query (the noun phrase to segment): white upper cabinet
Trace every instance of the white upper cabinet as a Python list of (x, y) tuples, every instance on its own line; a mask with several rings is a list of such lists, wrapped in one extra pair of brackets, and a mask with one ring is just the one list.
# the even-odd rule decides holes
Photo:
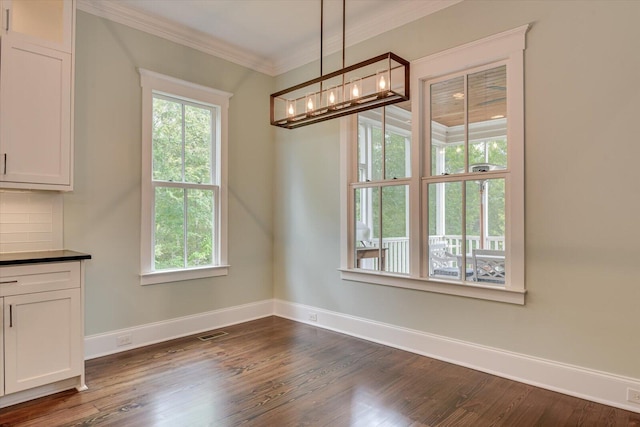
[(0, 53), (0, 188), (21, 188), (71, 191), (73, 186), (73, 61), (75, 4), (73, 0), (0, 0), (2, 11), (2, 27)]
[(68, 0), (2, 0), (2, 17), (3, 35), (10, 35), (26, 42), (37, 44), (46, 47), (71, 53), (73, 45), (73, 2)]

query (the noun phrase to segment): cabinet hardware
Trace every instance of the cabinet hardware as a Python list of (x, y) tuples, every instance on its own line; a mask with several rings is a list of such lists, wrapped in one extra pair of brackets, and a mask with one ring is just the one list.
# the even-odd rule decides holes
[(9, 322), (9, 326), (10, 328), (13, 327), (13, 323), (12, 308), (12, 304), (10, 304), (9, 307), (9, 318), (10, 316)]
[(7, 155), (5, 152), (3, 155), (3, 175), (6, 175), (7, 169)]
[(5, 28), (6, 32), (9, 32), (10, 13), (10, 9), (5, 9), (5, 18), (6, 20), (5, 25), (6, 23)]
[(10, 281), (0, 281), (0, 284), (7, 284), (14, 283), (18, 283), (18, 280), (12, 280)]

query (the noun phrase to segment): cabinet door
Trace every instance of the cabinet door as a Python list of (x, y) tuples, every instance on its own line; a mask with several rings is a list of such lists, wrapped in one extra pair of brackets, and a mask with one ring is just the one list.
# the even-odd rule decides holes
[(3, 35), (10, 35), (31, 43), (46, 47), (71, 53), (72, 49), (74, 4), (72, 0), (1, 0), (2, 8), (2, 23)]
[(5, 394), (12, 393), (80, 375), (83, 367), (82, 349), (80, 289), (73, 289), (4, 297), (5, 386)]
[(71, 130), (71, 54), (65, 53), (18, 41), (11, 37), (3, 37), (1, 42), (0, 87), (0, 181), (15, 183), (31, 183), (70, 186)]

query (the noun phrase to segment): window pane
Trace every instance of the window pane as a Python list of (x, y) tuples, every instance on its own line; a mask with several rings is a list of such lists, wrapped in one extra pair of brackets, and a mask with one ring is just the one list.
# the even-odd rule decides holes
[(449, 144), (444, 147), (440, 149), (444, 154), (444, 158), (441, 160), (444, 165), (442, 172), (444, 174), (453, 174), (460, 173), (464, 171), (464, 143), (458, 143), (454, 144)]
[(153, 127), (152, 131), (153, 175), (153, 180), (176, 181), (182, 181), (182, 107), (180, 103), (170, 101), (158, 98), (153, 98)]
[(211, 149), (212, 127), (212, 113), (210, 109), (197, 107), (189, 105), (185, 105), (185, 182), (200, 183), (211, 183), (212, 171), (212, 156)]
[(408, 185), (402, 185), (400, 186), (390, 186), (382, 188), (382, 258), (381, 270), (396, 273), (409, 274), (409, 246), (408, 213)]
[[(464, 172), (464, 140), (465, 136), (464, 127), (464, 105), (465, 99), (464, 76), (454, 78), (430, 85), (431, 133), (431, 146), (432, 156), (431, 175), (437, 175), (459, 173)], [(445, 146), (447, 155), (454, 157), (445, 165), (444, 150)]]
[(184, 267), (184, 189), (175, 188), (157, 187), (155, 191), (154, 244), (155, 269), (158, 270)]
[(378, 188), (360, 188), (355, 190), (354, 228), (355, 232), (355, 267), (365, 269), (378, 270), (380, 266), (379, 258), (380, 254), (379, 247), (380, 242), (378, 229), (380, 200)]
[(402, 103), (385, 107), (385, 179), (405, 178), (410, 176), (411, 115), (409, 103)]
[(429, 276), (445, 279), (460, 279), (460, 267), (462, 259), (462, 182), (448, 182), (446, 183), (436, 183), (428, 185), (429, 199), (429, 232), (428, 247), (429, 259)]
[(505, 208), (506, 204), (505, 197), (505, 179), (487, 179), (485, 187), (485, 192), (487, 195), (487, 231), (485, 248), (499, 250), (505, 250)]
[(207, 190), (189, 189), (187, 195), (187, 266), (191, 267), (209, 265), (213, 263), (212, 255), (214, 222), (212, 213), (214, 203), (212, 190)]
[[(506, 65), (468, 75), (468, 112), (469, 140), (484, 138), (484, 135), (500, 133), (506, 135), (507, 119), (506, 102), (507, 98), (506, 83)], [(503, 169), (507, 167), (506, 150), (506, 136), (500, 139), (504, 145), (503, 155), (491, 155), (492, 142), (486, 141), (477, 144), (473, 144), (470, 148), (469, 158), (470, 172), (474, 164), (489, 164), (492, 169)]]
[(383, 108), (378, 108), (358, 114), (358, 181), (362, 182), (382, 180), (382, 148), (383, 144), (382, 123), (382, 118)]
[(505, 264), (504, 244), (505, 238), (505, 180), (501, 178), (466, 182), (467, 194), (467, 251), (470, 256), (468, 261), (474, 275), (467, 279), (492, 284), (504, 284)]

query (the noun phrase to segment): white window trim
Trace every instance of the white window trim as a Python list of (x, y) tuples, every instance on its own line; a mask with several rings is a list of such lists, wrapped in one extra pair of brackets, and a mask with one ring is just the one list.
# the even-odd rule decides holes
[[(145, 285), (180, 281), (201, 278), (227, 275), (229, 267), (228, 262), (228, 191), (227, 187), (228, 181), (228, 112), (229, 100), (233, 94), (139, 68), (142, 91), (142, 135), (141, 224), (141, 263), (140, 284)], [(219, 159), (218, 177), (219, 191), (218, 223), (215, 225), (218, 231), (218, 255), (217, 265), (211, 266), (159, 271), (152, 271), (152, 205), (152, 186), (150, 178), (152, 169), (152, 112), (154, 92), (194, 102), (218, 106), (220, 110), (220, 141), (217, 155)]]
[[(353, 182), (351, 175), (355, 150), (350, 142), (352, 129), (357, 128), (357, 116), (347, 117), (341, 120), (340, 174), (341, 188), (341, 278), (347, 280), (509, 303), (523, 305), (525, 301), (524, 262), (524, 74), (523, 63), (526, 33), (530, 25), (520, 27), (416, 60), (411, 62), (412, 136), (417, 143), (412, 144), (411, 159), (412, 165), (410, 189), (410, 229), (411, 273), (407, 276), (353, 268), (353, 239), (351, 215), (353, 211), (353, 202), (350, 196), (349, 184)], [(515, 191), (507, 189), (510, 200), (506, 205), (507, 225), (505, 237), (508, 242), (506, 256), (509, 261), (509, 280), (505, 287), (485, 286), (468, 282), (458, 283), (436, 280), (422, 275), (424, 254), (421, 249), (425, 233), (420, 211), (426, 211), (426, 199), (422, 197), (421, 168), (428, 170), (430, 157), (423, 152), (422, 142), (430, 132), (430, 120), (423, 120), (425, 108), (422, 104), (424, 82), (441, 76), (493, 63), (506, 61), (509, 93), (507, 104), (507, 116), (509, 120), (507, 139), (510, 175), (510, 184)]]

